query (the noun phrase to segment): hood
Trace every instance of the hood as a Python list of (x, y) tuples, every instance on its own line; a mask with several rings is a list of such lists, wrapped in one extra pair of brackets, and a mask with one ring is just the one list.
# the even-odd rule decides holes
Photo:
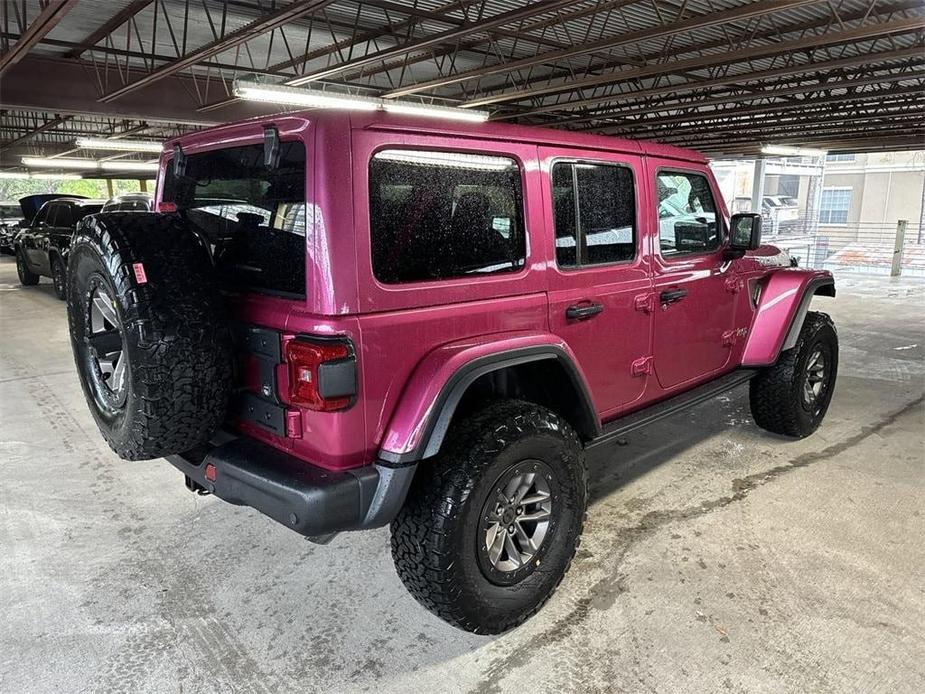
[(41, 207), (47, 202), (54, 199), (63, 198), (74, 198), (85, 199), (85, 196), (69, 194), (37, 194), (26, 196), (18, 200), (25, 219), (31, 222)]
[(787, 250), (781, 249), (773, 245), (765, 244), (754, 250), (747, 252), (746, 256), (763, 266), (768, 267), (792, 267), (791, 257)]

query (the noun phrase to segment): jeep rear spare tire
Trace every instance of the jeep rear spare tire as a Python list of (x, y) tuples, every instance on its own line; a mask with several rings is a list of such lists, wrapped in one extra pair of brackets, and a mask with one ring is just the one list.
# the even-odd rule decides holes
[(72, 346), (78, 373), (88, 405), (105, 439), (120, 457), (130, 460), (148, 459), (188, 451), (213, 435), (225, 418), (232, 381), (232, 350), (229, 328), (208, 251), (198, 237), (188, 230), (179, 215), (113, 213), (88, 216), (78, 227), (72, 240), (67, 277), (67, 302)]

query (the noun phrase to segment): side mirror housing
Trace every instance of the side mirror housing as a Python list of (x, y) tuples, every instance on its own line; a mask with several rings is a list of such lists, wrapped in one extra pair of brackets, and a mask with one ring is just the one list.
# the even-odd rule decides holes
[(757, 249), (761, 244), (762, 216), (757, 213), (740, 213), (732, 216), (730, 225), (731, 229), (730, 241), (725, 254), (727, 259), (734, 259), (743, 257), (747, 251)]

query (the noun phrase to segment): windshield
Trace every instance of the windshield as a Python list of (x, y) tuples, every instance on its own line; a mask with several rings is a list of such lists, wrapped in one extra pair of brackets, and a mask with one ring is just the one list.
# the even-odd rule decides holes
[(176, 177), (173, 165), (168, 165), (165, 176), (163, 201), (176, 203), (177, 208), (211, 245), (216, 266), (230, 288), (253, 289), (289, 295), (305, 296), (305, 238), (306, 228), (305, 183), (305, 149), (301, 142), (282, 142), (280, 146), (279, 164), (273, 170), (264, 165), (264, 144), (223, 149), (187, 156), (185, 176)]

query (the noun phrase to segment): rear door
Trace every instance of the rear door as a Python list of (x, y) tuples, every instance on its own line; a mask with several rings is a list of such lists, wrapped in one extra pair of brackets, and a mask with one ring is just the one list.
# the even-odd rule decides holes
[(50, 271), (47, 254), (48, 235), (52, 232), (54, 221), (58, 213), (59, 203), (48, 203), (41, 208), (28, 232), (24, 235), (23, 246), (30, 266), (36, 272), (47, 275)]
[(657, 219), (658, 231), (653, 257), (654, 288), (659, 307), (655, 314), (653, 352), (655, 373), (662, 388), (671, 389), (690, 381), (702, 378), (725, 366), (731, 354), (727, 338), (734, 325), (735, 297), (739, 285), (729, 262), (724, 260), (724, 211), (720, 206), (721, 198), (705, 165), (689, 164), (651, 158), (647, 162), (649, 180), (653, 183), (653, 204), (649, 213), (653, 220)]
[(549, 321), (551, 331), (565, 339), (576, 356), (587, 379), (600, 416), (606, 420), (641, 397), (646, 388), (651, 324), (650, 281), (642, 214), (645, 209), (644, 172), (640, 158), (630, 154), (540, 148), (544, 179), (547, 225), (554, 242), (552, 267), (549, 272)]

